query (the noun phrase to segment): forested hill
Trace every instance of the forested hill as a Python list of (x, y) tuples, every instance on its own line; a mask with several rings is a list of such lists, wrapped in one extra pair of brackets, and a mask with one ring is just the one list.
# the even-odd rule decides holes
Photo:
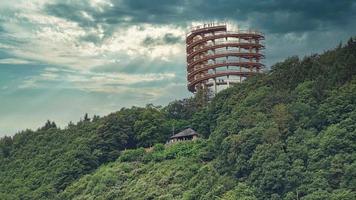
[[(71, 123), (64, 129), (59, 129), (54, 122), (49, 121), (42, 127), (35, 131), (29, 130), (23, 131), (12, 137), (5, 137), (0, 140), (0, 199), (168, 199), (240, 199), (251, 200), (258, 199), (345, 200), (356, 199), (356, 42), (350, 38), (347, 44), (325, 52), (321, 55), (314, 55), (303, 58), (292, 57), (274, 65), (268, 73), (251, 78), (242, 83), (221, 92), (209, 103), (201, 92), (194, 98), (175, 101), (164, 107), (147, 106), (143, 108), (135, 107), (122, 109), (105, 117), (90, 117), (86, 115), (77, 124)], [(177, 131), (189, 126), (200, 133), (204, 138), (194, 142), (184, 142), (169, 146), (162, 145), (171, 134), (172, 126)], [(154, 146), (153, 151), (145, 152), (144, 147)]]

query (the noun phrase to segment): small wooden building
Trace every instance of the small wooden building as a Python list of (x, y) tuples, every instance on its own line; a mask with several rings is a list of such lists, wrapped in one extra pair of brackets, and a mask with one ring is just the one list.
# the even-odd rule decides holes
[(194, 140), (198, 138), (199, 134), (192, 129), (190, 128), (188, 128), (170, 137), (170, 141), (169, 139), (168, 143), (172, 143), (180, 141), (189, 140)]

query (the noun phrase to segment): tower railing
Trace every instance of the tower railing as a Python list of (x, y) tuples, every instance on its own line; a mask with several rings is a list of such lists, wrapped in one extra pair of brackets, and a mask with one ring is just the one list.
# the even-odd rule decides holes
[[(265, 57), (260, 51), (265, 48), (263, 44), (259, 43), (264, 39), (264, 35), (262, 32), (250, 29), (246, 30), (227, 30), (226, 23), (213, 23), (192, 27), (187, 35), (186, 41), (187, 61), (187, 73), (188, 87), (189, 91), (194, 92), (199, 88), (206, 87), (213, 89), (215, 94), (219, 85), (224, 84), (229, 85), (237, 80), (240, 82), (245, 78), (260, 73), (264, 65), (260, 61)], [(236, 58), (232, 61), (230, 58)]]

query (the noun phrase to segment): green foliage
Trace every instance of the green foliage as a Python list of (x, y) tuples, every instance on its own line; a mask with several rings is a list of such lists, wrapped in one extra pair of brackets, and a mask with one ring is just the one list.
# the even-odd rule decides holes
[(125, 162), (142, 161), (145, 153), (145, 149), (143, 148), (137, 148), (139, 149), (127, 150), (123, 151), (121, 156), (119, 158), (120, 161)]
[(193, 141), (181, 142), (167, 146), (166, 147), (162, 144), (156, 144), (152, 150), (148, 149), (141, 148), (123, 151), (121, 155), (118, 160), (122, 162), (144, 162), (146, 163), (152, 161), (160, 161), (164, 160), (180, 158), (185, 157), (197, 157), (200, 152), (202, 148), (206, 146), (206, 142), (201, 140), (196, 140), (198, 141)]
[(239, 183), (234, 189), (229, 191), (225, 193), (221, 199), (224, 200), (237, 200), (235, 199), (242, 200), (257, 200), (257, 198), (255, 196), (255, 191), (245, 184), (241, 183)]
[(164, 142), (170, 132), (169, 131), (169, 127), (165, 127), (164, 125), (165, 117), (164, 113), (159, 110), (156, 108), (151, 106), (147, 106), (145, 110), (139, 114), (138, 118), (139, 119), (134, 122), (133, 129), (136, 134), (135, 135), (136, 140), (138, 141), (137, 144), (139, 146), (149, 147), (153, 145), (158, 142)]
[[(156, 143), (164, 143), (170, 134), (168, 119), (165, 117), (166, 113), (159, 108), (151, 105), (144, 108), (133, 107), (129, 109), (124, 108), (119, 111), (102, 118), (96, 116), (91, 120), (86, 113), (83, 119), (76, 124), (71, 123), (64, 129), (58, 129), (54, 122), (47, 121), (45, 125), (36, 131), (27, 130), (19, 133), (12, 137), (5, 137), (0, 140), (0, 194), (6, 197), (9, 194), (16, 194), (16, 196), (31, 199), (53, 199), (56, 194), (60, 192), (77, 179), (86, 174), (90, 173), (102, 164), (116, 160), (120, 154), (122, 150), (127, 149), (150, 146)], [(128, 159), (133, 159), (128, 155)]]
[[(165, 150), (154, 151), (146, 154), (143, 149), (139, 150), (130, 150), (124, 152), (131, 152), (121, 155), (117, 161), (101, 167), (96, 173), (85, 176), (75, 183), (68, 187), (64, 192), (59, 195), (60, 199), (168, 199), (181, 199), (184, 191), (188, 191), (190, 188), (186, 184), (197, 172), (202, 164), (198, 162), (193, 158), (187, 157), (178, 157), (175, 159), (167, 158), (160, 161), (141, 162), (143, 157), (160, 153), (166, 155), (170, 154), (174, 151), (176, 155), (187, 155), (179, 151), (186, 151), (184, 142), (169, 147)], [(190, 148), (199, 148), (200, 143), (189, 143)], [(126, 160), (128, 154), (139, 159)]]
[(192, 117), (194, 113), (200, 109), (202, 107), (199, 107), (197, 101), (194, 99), (196, 98), (188, 98), (190, 99), (177, 100), (170, 103), (164, 109), (168, 118), (170, 119), (183, 120), (188, 120)]
[[(59, 129), (54, 122), (47, 121), (43, 127), (35, 131), (27, 130), (19, 133), (12, 137), (5, 137), (0, 140), (0, 199), (227, 199), (271, 199), (302, 200), (321, 199), (331, 200), (356, 199), (356, 143), (356, 43), (353, 38), (345, 45), (319, 55), (313, 55), (302, 59), (292, 57), (273, 66), (270, 72), (249, 79), (220, 93), (209, 103), (202, 91), (194, 98), (176, 101), (163, 108), (153, 106), (124, 108), (117, 112), (101, 118), (95, 115), (91, 120), (87, 114), (78, 124), (71, 123), (64, 129)], [(172, 134), (189, 126), (193, 128), (204, 138), (196, 141), (189, 141), (166, 145), (162, 145)]]
[[(235, 99), (237, 103), (230, 102), (217, 98), (211, 103), (223, 105), (219, 112), (218, 123), (211, 136), (217, 148), (221, 149), (217, 154), (216, 167), (222, 174), (229, 173), (238, 179), (255, 188), (257, 199), (329, 199), (334, 195), (355, 195), (351, 185), (356, 183), (350, 180), (355, 178), (355, 170), (349, 170), (354, 166), (356, 155), (354, 142), (356, 138), (355, 98), (356, 90), (355, 70), (349, 66), (354, 66), (355, 59), (341, 59), (353, 57), (356, 53), (354, 42), (352, 44), (334, 51), (329, 51), (322, 55), (316, 55), (308, 57), (301, 61), (294, 57), (275, 65), (270, 73), (264, 77), (260, 77), (260, 81), (265, 83), (255, 88), (259, 83), (252, 79), (234, 88), (225, 91), (231, 91), (229, 99)], [(335, 63), (342, 68), (335, 72)], [(334, 76), (343, 77), (339, 79)]]

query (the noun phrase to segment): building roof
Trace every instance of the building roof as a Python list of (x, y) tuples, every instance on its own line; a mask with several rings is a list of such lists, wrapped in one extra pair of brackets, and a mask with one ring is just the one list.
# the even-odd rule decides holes
[(197, 135), (199, 134), (193, 130), (194, 129), (188, 128), (170, 137), (171, 139), (183, 137)]

